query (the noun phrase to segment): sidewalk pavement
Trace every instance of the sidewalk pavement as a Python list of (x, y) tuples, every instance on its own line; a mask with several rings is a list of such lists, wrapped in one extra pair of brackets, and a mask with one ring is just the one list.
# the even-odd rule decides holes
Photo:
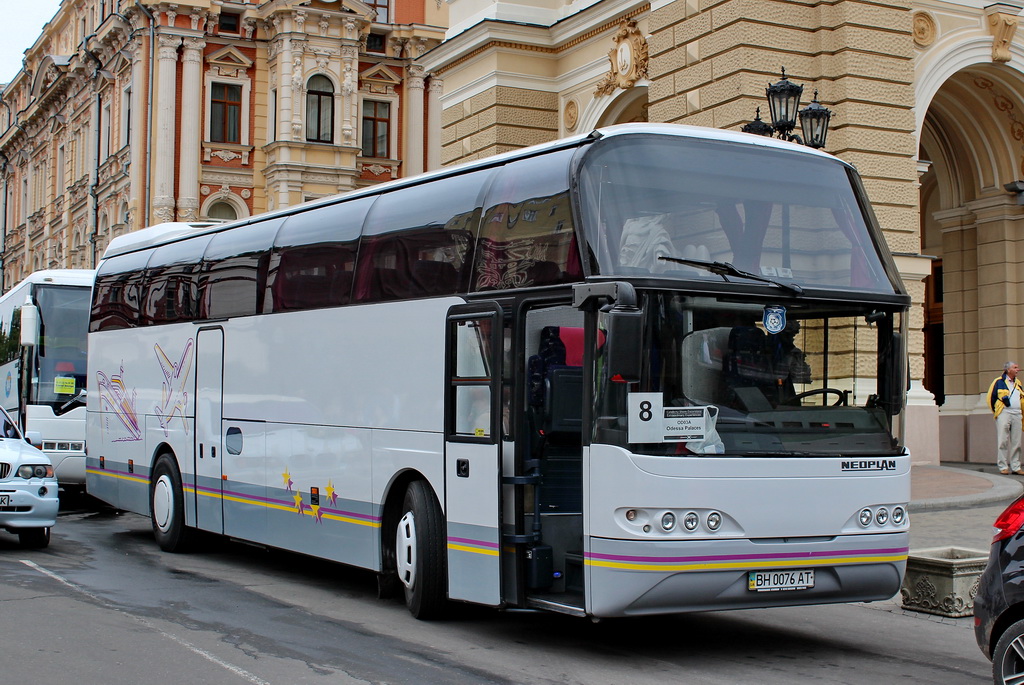
[(1000, 475), (994, 464), (950, 462), (938, 466), (918, 465), (912, 467), (910, 512), (911, 538), (911, 553), (917, 550), (939, 547), (956, 547), (975, 550), (987, 555), (993, 533), (992, 524), (1005, 507), (1024, 492), (1024, 476)]

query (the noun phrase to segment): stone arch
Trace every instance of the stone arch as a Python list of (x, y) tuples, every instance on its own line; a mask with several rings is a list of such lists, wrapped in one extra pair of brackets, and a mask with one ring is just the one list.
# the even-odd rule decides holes
[(201, 218), (210, 218), (210, 210), (215, 206), (222, 203), (229, 205), (235, 212), (237, 218), (245, 218), (249, 216), (249, 210), (243, 199), (229, 191), (219, 191), (210, 195), (203, 203), (200, 212)]
[(596, 97), (590, 102), (581, 115), (576, 131), (585, 132), (600, 127), (633, 121), (647, 121), (648, 91), (647, 82), (643, 81), (628, 90), (619, 91), (613, 94)]
[(925, 385), (940, 406), (940, 460), (991, 459), (995, 449), (990, 413), (982, 398), (984, 390), (1007, 359), (1016, 359), (1024, 341), (1024, 295), (1024, 279), (1018, 278), (1018, 236), (1024, 234), (1024, 208), (1016, 203), (1024, 194), (1011, 193), (1003, 186), (1024, 179), (1024, 52), (1015, 46), (1010, 64), (992, 63), (990, 37), (962, 41), (923, 63), (916, 84), (917, 98), (921, 252), (934, 258), (931, 275), (926, 281), (924, 316)]

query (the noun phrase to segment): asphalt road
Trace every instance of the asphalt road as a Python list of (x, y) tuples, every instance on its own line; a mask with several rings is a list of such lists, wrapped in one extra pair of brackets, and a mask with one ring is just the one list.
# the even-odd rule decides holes
[(991, 683), (990, 666), (975, 645), (971, 618), (945, 619), (901, 610), (898, 602), (712, 613), (594, 623), (572, 617), (463, 608), (450, 620), (432, 623), (415, 621), (398, 601), (377, 599), (373, 574), (305, 557), (214, 539), (200, 551), (185, 555), (163, 554), (153, 542), (148, 519), (105, 509), (80, 508), (62, 513), (48, 550), (20, 550), (16, 537), (0, 532), (0, 625), (5, 655), (0, 663), (0, 683), (103, 685), (158, 683), (274, 684), (335, 683), (677, 683), (850, 683)]

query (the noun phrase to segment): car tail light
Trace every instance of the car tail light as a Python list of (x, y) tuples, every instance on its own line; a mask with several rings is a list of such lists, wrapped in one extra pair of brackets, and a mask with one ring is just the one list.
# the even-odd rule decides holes
[(1024, 497), (1021, 497), (1009, 505), (999, 516), (993, 525), (996, 529), (996, 533), (993, 539), (993, 543), (1006, 539), (1018, 533), (1024, 524)]

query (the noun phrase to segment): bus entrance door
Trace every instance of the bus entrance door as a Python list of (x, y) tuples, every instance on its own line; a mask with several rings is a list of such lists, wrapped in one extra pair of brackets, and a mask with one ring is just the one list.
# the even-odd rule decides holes
[(445, 405), (446, 446), (445, 461), (445, 502), (449, 598), (496, 606), (501, 603), (500, 512), (501, 449), (499, 435), (501, 367), (502, 357), (502, 314), (495, 302), (473, 305), (458, 305), (449, 310), (446, 335), (448, 384)]
[(198, 528), (219, 533), (223, 532), (221, 424), (222, 420), (223, 358), (224, 336), (222, 328), (200, 329), (197, 340), (196, 366), (195, 423), (195, 470), (196, 524)]

